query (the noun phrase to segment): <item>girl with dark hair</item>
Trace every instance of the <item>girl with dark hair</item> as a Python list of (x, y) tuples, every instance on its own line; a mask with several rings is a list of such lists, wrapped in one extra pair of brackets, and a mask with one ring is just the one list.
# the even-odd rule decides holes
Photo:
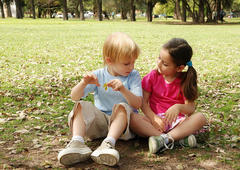
[[(150, 153), (154, 153), (168, 149), (172, 149), (175, 141), (179, 140), (179, 143), (185, 146), (196, 147), (196, 138), (192, 134), (203, 127), (207, 121), (205, 117), (202, 113), (194, 113), (195, 109), (194, 101), (198, 98), (197, 78), (197, 74), (192, 64), (191, 58), (193, 53), (191, 47), (186, 40), (178, 38), (174, 38), (163, 45), (158, 58), (157, 69), (153, 70), (144, 77), (142, 81), (143, 95), (143, 103), (142, 110), (145, 116), (137, 114), (132, 114), (130, 126), (134, 132), (141, 136), (149, 137), (149, 149)], [(188, 67), (186, 72), (182, 72), (186, 66)]]

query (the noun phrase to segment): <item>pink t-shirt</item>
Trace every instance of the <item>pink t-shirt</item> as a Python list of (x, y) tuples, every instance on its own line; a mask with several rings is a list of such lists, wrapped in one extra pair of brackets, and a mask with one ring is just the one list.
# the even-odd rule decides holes
[[(155, 114), (161, 113), (165, 113), (166, 112), (168, 108), (175, 104), (184, 104), (185, 98), (182, 92), (181, 87), (181, 80), (180, 78), (176, 78), (173, 82), (169, 83), (167, 83), (162, 75), (157, 70), (153, 70), (145, 76), (144, 77), (142, 81), (142, 88), (146, 91), (150, 93), (149, 102), (151, 108)], [(183, 114), (179, 113), (179, 116), (184, 116)]]

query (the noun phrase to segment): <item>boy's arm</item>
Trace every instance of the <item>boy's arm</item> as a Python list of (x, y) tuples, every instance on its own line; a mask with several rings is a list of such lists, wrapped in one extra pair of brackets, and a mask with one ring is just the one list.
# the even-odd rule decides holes
[(127, 100), (128, 104), (136, 109), (137, 109), (141, 108), (142, 104), (142, 96), (137, 96), (135, 95), (130, 91), (123, 86), (119, 91), (120, 91), (125, 98)]
[(89, 74), (85, 75), (81, 81), (73, 88), (71, 92), (71, 96), (72, 100), (76, 101), (80, 100), (80, 98), (84, 96), (84, 90), (88, 84), (94, 84), (98, 86), (100, 86), (99, 82), (98, 84), (98, 80), (96, 76), (97, 75), (95, 75), (91, 73), (92, 74)]
[(84, 96), (84, 90), (87, 85), (87, 84), (83, 79), (72, 89), (71, 94), (71, 98), (73, 101), (77, 101), (81, 99), (80, 98)]

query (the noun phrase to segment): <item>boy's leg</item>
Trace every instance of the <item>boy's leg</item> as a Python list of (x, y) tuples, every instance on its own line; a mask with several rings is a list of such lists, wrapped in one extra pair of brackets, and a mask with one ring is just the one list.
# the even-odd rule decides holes
[(162, 132), (156, 129), (151, 123), (151, 122), (148, 117), (138, 114), (131, 114), (130, 125), (130, 127), (132, 131), (140, 136), (145, 137), (153, 136), (157, 136), (162, 134)]
[(96, 149), (91, 155), (92, 159), (96, 162), (100, 164), (104, 164), (109, 166), (113, 166), (117, 164), (119, 160), (119, 154), (117, 150), (115, 148), (115, 143), (117, 139), (121, 138), (123, 133), (126, 134), (123, 138), (124, 139), (130, 138), (129, 129), (128, 123), (130, 118), (130, 114), (132, 111), (127, 104), (119, 104), (114, 106), (112, 115), (109, 121), (109, 131), (107, 136), (102, 143), (101, 146)]
[(100, 137), (106, 136), (107, 132), (107, 119), (105, 116), (105, 114), (98, 110), (91, 102), (81, 101), (76, 103), (73, 110), (69, 115), (68, 119), (68, 123), (69, 125), (73, 136), (72, 139), (65, 149), (64, 149), (59, 153), (58, 158), (60, 162), (64, 165), (71, 165), (75, 163), (81, 162), (89, 158), (90, 155), (92, 151), (84, 143), (83, 137), (84, 137), (86, 132), (88, 137), (92, 139)]

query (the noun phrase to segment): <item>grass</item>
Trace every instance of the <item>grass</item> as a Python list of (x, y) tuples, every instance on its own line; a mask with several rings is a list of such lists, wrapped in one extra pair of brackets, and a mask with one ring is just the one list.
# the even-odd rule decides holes
[[(211, 131), (209, 143), (224, 148), (231, 148), (239, 150), (239, 131), (240, 121), (239, 117), (240, 111), (240, 79), (239, 74), (240, 62), (239, 58), (240, 54), (240, 45), (239, 41), (240, 35), (240, 24), (234, 24), (202, 25), (188, 25), (168, 24), (162, 24), (160, 20), (149, 23), (142, 21), (133, 22), (123, 21), (106, 21), (100, 22), (92, 20), (82, 21), (73, 20), (67, 21), (47, 19), (36, 20), (26, 19), (21, 20), (11, 19), (0, 20), (0, 140), (4, 147), (7, 143), (11, 143), (18, 153), (24, 152), (24, 148), (31, 143), (31, 139), (37, 139), (43, 143), (51, 141), (56, 136), (65, 136), (69, 133), (66, 124), (67, 116), (73, 105), (69, 95), (72, 87), (77, 84), (83, 75), (88, 72), (103, 67), (102, 56), (102, 46), (105, 39), (110, 33), (118, 31), (125, 32), (131, 36), (139, 45), (141, 49), (141, 54), (136, 63), (135, 67), (140, 73), (142, 77), (155, 67), (157, 57), (161, 47), (165, 42), (174, 37), (181, 37), (187, 40), (194, 50), (193, 64), (198, 73), (199, 82), (199, 86), (201, 94), (197, 102), (199, 111), (206, 113), (211, 122)], [(237, 162), (227, 160), (225, 163), (233, 162), (233, 166), (237, 168)], [(23, 129), (29, 131), (25, 133), (17, 133), (15, 132)], [(17, 140), (22, 140), (23, 144), (13, 143)], [(238, 23), (239, 19), (234, 19), (233, 23)], [(239, 157), (239, 154), (235, 154), (233, 159)], [(85, 100), (92, 100), (92, 96), (90, 96)], [(0, 157), (5, 158), (1, 152)], [(139, 154), (144, 156), (144, 151)]]

